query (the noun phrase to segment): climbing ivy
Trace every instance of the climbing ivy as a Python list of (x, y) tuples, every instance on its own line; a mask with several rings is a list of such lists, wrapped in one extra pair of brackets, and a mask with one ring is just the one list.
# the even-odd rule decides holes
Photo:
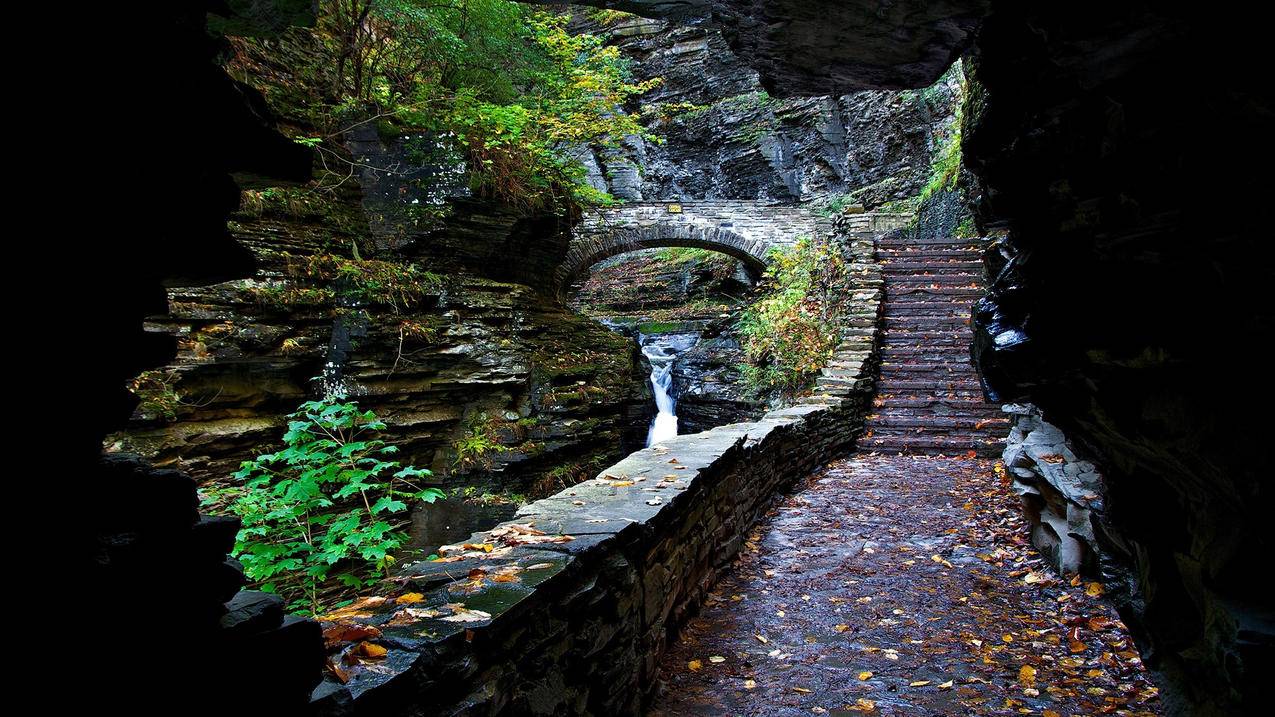
[(330, 581), (352, 588), (364, 587), (395, 561), (395, 553), (406, 539), (401, 518), (413, 501), (431, 503), (445, 494), (439, 489), (417, 485), (416, 480), (430, 475), (430, 471), (388, 460), (398, 449), (375, 436), (387, 427), (375, 414), (337, 396), (305, 403), (290, 415), (282, 449), (245, 462), (232, 477), (238, 485), (205, 490), (205, 503), (238, 515), (243, 523), (233, 550), (249, 579), (262, 589), (284, 595), (292, 610), (317, 613), (330, 595)]

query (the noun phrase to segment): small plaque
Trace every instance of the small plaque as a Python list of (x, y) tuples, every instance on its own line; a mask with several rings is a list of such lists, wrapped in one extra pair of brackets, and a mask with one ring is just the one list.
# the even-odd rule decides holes
[(671, 214), (679, 214), (683, 212), (682, 205), (677, 203), (671, 203), (666, 205), (667, 207), (667, 212)]

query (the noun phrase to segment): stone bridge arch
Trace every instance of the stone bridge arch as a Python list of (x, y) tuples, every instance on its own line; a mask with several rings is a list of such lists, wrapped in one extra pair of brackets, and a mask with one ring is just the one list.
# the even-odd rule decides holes
[(615, 255), (643, 249), (666, 247), (683, 247), (713, 250), (739, 259), (750, 272), (760, 275), (768, 263), (771, 248), (794, 244), (798, 237), (831, 232), (831, 222), (802, 206), (755, 200), (703, 200), (688, 202), (639, 202), (603, 209), (586, 216), (574, 232), (566, 255), (552, 277), (557, 292), (564, 297), (571, 283), (591, 265)]
[(727, 229), (686, 224), (661, 223), (647, 226), (619, 228), (603, 232), (594, 232), (574, 240), (566, 258), (555, 273), (555, 284), (560, 292), (564, 292), (576, 278), (594, 264), (619, 254), (651, 248), (678, 247), (706, 249), (719, 252), (740, 260), (754, 277), (759, 277), (767, 265), (771, 242), (763, 239), (749, 238)]

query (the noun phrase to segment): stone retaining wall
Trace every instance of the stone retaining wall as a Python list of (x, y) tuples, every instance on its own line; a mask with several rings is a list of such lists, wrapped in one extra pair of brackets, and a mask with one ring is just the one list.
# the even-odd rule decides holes
[(354, 617), (381, 630), (373, 642), (388, 649), (386, 657), (353, 668), (345, 685), (330, 679), (316, 692), (315, 710), (322, 714), (411, 715), (640, 715), (654, 686), (660, 656), (680, 625), (694, 611), (779, 491), (851, 448), (861, 430), (873, 390), (877, 325), (883, 282), (874, 259), (870, 232), (848, 233), (858, 312), (812, 395), (795, 406), (769, 412), (760, 420), (678, 437), (634, 453), (590, 480), (521, 509), (514, 520), (473, 536), (465, 544), (443, 552), (446, 561), (416, 563), (403, 570), (404, 591), (424, 594), (420, 601), (363, 606)]

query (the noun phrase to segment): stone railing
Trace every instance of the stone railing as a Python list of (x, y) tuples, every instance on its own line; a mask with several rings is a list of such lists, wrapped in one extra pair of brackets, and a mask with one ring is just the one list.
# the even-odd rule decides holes
[(870, 232), (848, 232), (856, 312), (812, 396), (753, 422), (733, 424), (678, 437), (634, 453), (588, 481), (521, 508), (514, 520), (474, 535), (464, 544), (443, 551), (444, 561), (418, 562), (402, 571), (403, 598), (356, 605), (350, 619), (378, 627), (372, 641), (388, 653), (350, 671), (346, 685), (330, 679), (315, 694), (319, 714), (414, 715), (639, 715), (649, 700), (661, 655), (679, 626), (699, 605), (779, 491), (851, 448), (862, 428), (873, 390), (878, 317), (882, 300), (882, 279), (874, 258)]

